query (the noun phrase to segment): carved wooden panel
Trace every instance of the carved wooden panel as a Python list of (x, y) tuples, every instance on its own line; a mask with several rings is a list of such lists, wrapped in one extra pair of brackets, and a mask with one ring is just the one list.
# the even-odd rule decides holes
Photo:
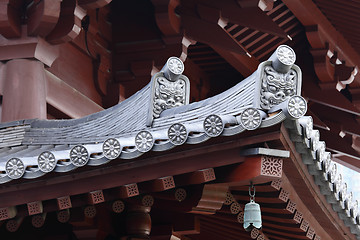
[(308, 222), (305, 220), (303, 220), (300, 226), (300, 229), (305, 232), (307, 231), (309, 226), (309, 222)]
[(253, 228), (251, 231), (250, 235), (252, 239), (256, 239), (257, 238), (259, 234), (259, 230), (257, 228)]
[(44, 225), (45, 221), (45, 216), (47, 215), (39, 214), (37, 215), (32, 216), (31, 220), (32, 226), (34, 226), (36, 228), (40, 228)]
[(203, 172), (205, 182), (207, 182), (212, 181), (216, 179), (214, 169), (212, 168), (208, 168), (210, 169), (199, 170)]
[(149, 207), (153, 206), (154, 202), (154, 197), (150, 195), (146, 195), (142, 197), (141, 201), (143, 206), (148, 207)]
[(186, 190), (182, 188), (178, 188), (178, 190), (177, 188), (174, 194), (176, 200), (180, 202), (184, 201), (186, 199), (187, 195), (187, 194)]
[(117, 200), (113, 202), (112, 206), (112, 210), (116, 213), (120, 213), (124, 211), (125, 207), (125, 206), (124, 202), (120, 200)]
[(89, 218), (93, 218), (95, 217), (97, 212), (95, 206), (91, 205), (84, 208), (84, 213), (85, 217)]
[(282, 188), (279, 194), (279, 197), (278, 198), (284, 202), (287, 202), (289, 198), (290, 193), (286, 191), (283, 189)]
[(289, 199), (287, 206), (286, 205), (286, 210), (292, 213), (294, 213), (296, 209), (296, 203), (290, 200)]
[(59, 210), (62, 210), (67, 209), (72, 207), (72, 205), (71, 201), (70, 196), (66, 196), (58, 198), (57, 197), (57, 202)]
[(123, 186), (125, 187), (126, 195), (127, 197), (131, 197), (139, 195), (139, 192), (138, 187), (136, 183), (132, 184), (130, 184)]
[(6, 229), (10, 232), (16, 232), (20, 226), (21, 221), (19, 220), (21, 219), (12, 219), (8, 221), (7, 221), (6, 225)]
[(317, 234), (314, 238), (314, 240), (321, 240), (321, 237), (318, 235)]
[(244, 223), (244, 213), (242, 210), (237, 216), (237, 221), (240, 223)]
[(175, 188), (175, 184), (173, 176), (170, 176), (162, 178), (161, 179), (163, 187), (164, 190), (166, 190), (170, 189)]
[(268, 156), (262, 156), (261, 163), (261, 175), (266, 176), (276, 177), (280, 177), (282, 176), (282, 172), (283, 160), (279, 158)]
[(102, 190), (98, 190), (96, 191), (90, 192), (88, 196), (89, 196), (89, 203), (94, 205), (95, 204), (101, 203), (105, 201), (104, 197), (103, 192)]
[(282, 185), (282, 179), (278, 179), (271, 182), (271, 187), (272, 187), (277, 190), (280, 190)]
[(265, 240), (265, 237), (264, 236), (260, 234), (257, 238), (257, 240)]
[(64, 209), (66, 210), (62, 210), (58, 212), (57, 213), (57, 220), (61, 223), (65, 223), (69, 221), (70, 219), (70, 213), (69, 209)]
[(306, 237), (310, 239), (314, 239), (313, 238), (315, 234), (315, 230), (312, 228), (310, 226), (307, 232)]
[(233, 214), (238, 214), (241, 210), (242, 212), (242, 208), (238, 202), (233, 202), (230, 207), (230, 212)]
[(226, 196), (224, 204), (226, 205), (230, 205), (231, 203), (235, 201), (235, 200), (233, 196), (230, 191), (226, 193)]
[(28, 214), (31, 215), (39, 214), (43, 212), (43, 207), (41, 202), (34, 202), (30, 203), (27, 203)]
[(10, 208), (1, 208), (0, 211), (0, 221), (12, 218), (16, 216), (16, 208), (12, 208), (14, 207)]
[(296, 223), (300, 224), (302, 220), (303, 216), (303, 214), (297, 210), (294, 215), (293, 219)]

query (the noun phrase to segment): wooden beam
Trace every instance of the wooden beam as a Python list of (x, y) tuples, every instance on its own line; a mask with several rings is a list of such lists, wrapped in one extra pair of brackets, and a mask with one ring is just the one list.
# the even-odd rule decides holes
[(83, 94), (79, 91), (64, 82), (53, 74), (48, 71), (45, 71), (46, 82), (47, 90), (46, 101), (51, 105), (57, 109), (61, 111), (72, 118), (78, 118), (83, 117), (90, 114), (104, 110), (102, 107)]
[(287, 0), (283, 1), (286, 5), (295, 15), (304, 26), (309, 26), (318, 25), (318, 27), (322, 32), (324, 39), (332, 45), (338, 53), (340, 53), (346, 61), (349, 64), (353, 66), (360, 66), (360, 56), (348, 42), (341, 33), (339, 33), (317, 6), (313, 1), (309, 0), (301, 0), (297, 1)]
[[(228, 165), (244, 161), (246, 157), (240, 156), (239, 151), (240, 147), (261, 142), (275, 140), (279, 140), (279, 131), (261, 134), (255, 136), (241, 137), (237, 136), (233, 139), (228, 141), (225, 140), (220, 143), (212, 144), (207, 143), (188, 150), (182, 149), (180, 155), (177, 151), (167, 153), (157, 156), (149, 156), (134, 160), (124, 164), (120, 162), (110, 167), (91, 169), (84, 172), (61, 174), (61, 178), (55, 177), (49, 179), (30, 182), (26, 185), (19, 183), (13, 182), (6, 188), (0, 189), (0, 196), (2, 200), (0, 203), (0, 208), (15, 205), (24, 204), (23, 199), (27, 199), (28, 202), (42, 200), (51, 199), (63, 196), (85, 193), (99, 189), (105, 189), (133, 183), (132, 181), (141, 182), (163, 177), (164, 173), (167, 175), (177, 175), (211, 167), (215, 167)], [(63, 188), (64, 184), (66, 184), (67, 188)], [(40, 189), (39, 184), (43, 186)], [(193, 160), (198, 157), (197, 161)]]

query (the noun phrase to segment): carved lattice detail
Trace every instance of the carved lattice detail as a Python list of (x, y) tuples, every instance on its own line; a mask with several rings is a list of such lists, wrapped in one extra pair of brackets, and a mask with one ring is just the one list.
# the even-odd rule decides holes
[(237, 221), (242, 224), (243, 222), (244, 224), (244, 213), (242, 210), (237, 216)]
[(69, 209), (64, 209), (66, 210), (62, 210), (58, 212), (57, 213), (57, 220), (61, 223), (65, 223), (69, 221), (70, 219), (70, 213)]
[(303, 214), (301, 212), (297, 211), (296, 211), (294, 216), (293, 219), (296, 223), (300, 224), (302, 220), (303, 216)]
[(312, 228), (310, 226), (307, 232), (306, 237), (310, 239), (314, 239), (313, 238), (315, 234), (315, 230)]
[(280, 190), (282, 185), (282, 179), (278, 179), (271, 182), (271, 187), (272, 187), (277, 190)]
[(257, 238), (257, 240), (265, 240), (265, 237), (264, 236), (260, 234)]
[(305, 232), (307, 231), (309, 226), (309, 222), (303, 219), (302, 223), (301, 221), (300, 229)]
[(57, 197), (57, 202), (59, 210), (62, 210), (67, 209), (72, 207), (70, 196), (66, 196), (58, 198)]
[(10, 232), (16, 232), (18, 230), (19, 226), (18, 220), (17, 222), (15, 219), (10, 219), (12, 220), (7, 221), (6, 225), (6, 229)]
[(45, 219), (43, 215), (37, 214), (39, 215), (36, 215), (32, 216), (31, 220), (32, 226), (34, 226), (36, 228), (40, 228), (44, 225), (45, 221)]
[(145, 195), (142, 199), (141, 201), (143, 206), (148, 207), (149, 207), (153, 206), (154, 202), (154, 200), (153, 196), (149, 195)]
[(173, 176), (170, 176), (162, 178), (161, 179), (163, 186), (164, 190), (168, 190), (169, 189), (175, 188), (175, 184)]
[(257, 238), (259, 234), (259, 230), (257, 228), (253, 228), (251, 231), (250, 235), (252, 239), (256, 239)]
[(126, 189), (127, 196), (130, 197), (136, 196), (139, 195), (139, 192), (137, 184), (127, 184), (129, 185), (125, 185)]
[(182, 188), (178, 188), (178, 190), (177, 188), (174, 194), (176, 200), (180, 202), (184, 201), (186, 199), (187, 195), (187, 194), (186, 190)]
[(96, 204), (101, 203), (105, 201), (104, 196), (102, 190), (98, 190), (96, 191), (90, 192), (89, 195), (90, 199), (89, 199), (91, 204)]
[(296, 209), (296, 203), (291, 201), (292, 200), (289, 200), (287, 206), (286, 205), (286, 210), (292, 213), (294, 213), (294, 212)]
[(0, 221), (15, 217), (16, 213), (16, 210), (15, 209), (7, 208), (1, 208), (0, 211)]
[(289, 198), (290, 193), (286, 191), (283, 189), (281, 189), (280, 193), (278, 198), (284, 202), (287, 202)]
[(112, 210), (116, 213), (122, 213), (124, 211), (125, 207), (125, 206), (124, 202), (120, 200), (117, 200), (113, 202), (112, 206)]
[(28, 203), (27, 206), (29, 215), (33, 215), (42, 213), (43, 211), (43, 207), (41, 202), (30, 202), (32, 203)]
[(233, 214), (237, 214), (241, 211), (242, 211), (241, 205), (237, 202), (233, 202), (230, 207), (230, 212)]
[(95, 206), (91, 205), (86, 207), (85, 207), (84, 211), (84, 215), (88, 218), (94, 218), (96, 215), (96, 210)]
[(267, 156), (262, 156), (261, 169), (261, 175), (266, 176), (276, 177), (280, 177), (282, 176), (282, 172), (283, 160), (279, 158)]
[(314, 240), (321, 240), (321, 237), (318, 235), (317, 234), (314, 238)]
[(204, 177), (205, 182), (207, 182), (212, 181), (216, 179), (214, 170), (213, 168), (209, 168), (209, 169), (202, 170)]
[(236, 200), (234, 199), (233, 195), (229, 192), (228, 193), (227, 191), (226, 196), (224, 204), (227, 205), (229, 205)]

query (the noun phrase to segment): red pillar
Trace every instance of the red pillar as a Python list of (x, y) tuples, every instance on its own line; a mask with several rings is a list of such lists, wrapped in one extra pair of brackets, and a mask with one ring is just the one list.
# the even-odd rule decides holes
[(44, 70), (44, 65), (41, 61), (26, 59), (15, 59), (7, 62), (5, 66), (5, 70), (3, 82), (3, 96), (1, 121), (5, 122), (23, 119), (29, 119), (33, 118), (46, 119), (46, 78)]

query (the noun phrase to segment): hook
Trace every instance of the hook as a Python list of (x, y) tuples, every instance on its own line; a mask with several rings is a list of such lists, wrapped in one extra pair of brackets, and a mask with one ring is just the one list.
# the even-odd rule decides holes
[[(249, 191), (250, 200), (254, 200), (255, 198), (255, 194), (256, 190), (254, 184), (253, 186), (253, 182), (250, 182)], [(251, 191), (253, 188), (253, 194)]]

